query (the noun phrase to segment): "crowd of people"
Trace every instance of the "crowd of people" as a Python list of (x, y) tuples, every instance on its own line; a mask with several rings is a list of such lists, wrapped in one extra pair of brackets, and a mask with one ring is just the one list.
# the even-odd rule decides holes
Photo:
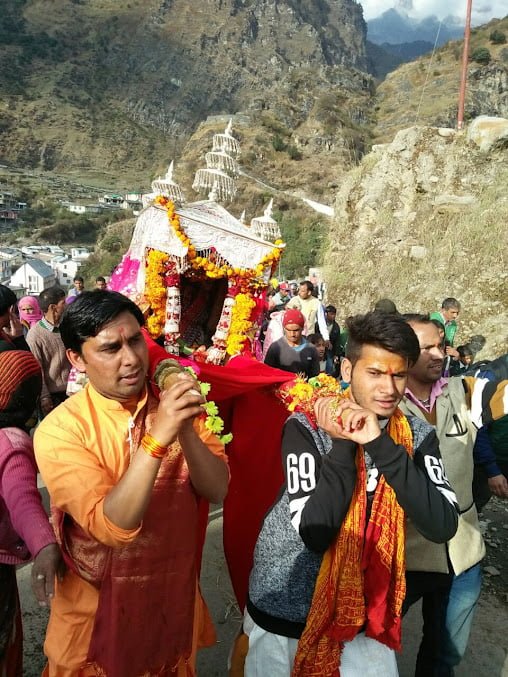
[[(243, 623), (231, 653), (230, 674), (250, 677), (398, 675), (395, 653), (401, 647), (402, 618), (412, 604), (422, 599), (423, 631), (414, 674), (420, 677), (451, 675), (464, 656), (481, 588), (481, 561), (486, 554), (477, 514), (493, 494), (508, 499), (508, 358), (476, 364), (474, 344), (456, 346), (460, 301), (447, 297), (436, 314), (401, 314), (391, 299), (380, 299), (369, 313), (349, 317), (340, 328), (335, 306), (321, 303), (308, 279), (295, 286), (283, 282), (270, 294), (258, 352), (263, 361), (247, 360), (235, 377), (235, 358), (225, 367), (201, 367), (214, 392), (227, 391), (222, 400), (239, 398), (227, 411), (230, 426), (248, 426), (243, 453), (270, 453), (256, 447), (256, 429), (262, 419), (281, 468), (276, 490), (260, 508), (262, 521), (249, 520), (249, 498), (256, 487), (240, 486), (237, 458), (230, 457), (202, 411), (217, 413), (196, 376), (163, 352), (146, 334), (142, 310), (99, 277), (91, 292), (78, 275), (69, 293), (57, 286), (18, 300), (10, 289), (0, 284), (0, 675), (22, 675), (22, 634), (15, 566), (33, 560), (32, 585), (39, 604), (52, 606), (44, 647), (47, 660), (44, 677), (92, 676), (193, 675), (197, 650), (214, 642), (213, 627), (198, 583), (208, 502), (221, 503), (231, 491), (244, 512), (240, 518), (252, 541), (252, 552), (240, 553), (246, 573)], [(238, 391), (237, 379), (256, 392), (256, 413), (242, 414), (248, 391)], [(38, 470), (51, 498), (51, 524), (37, 489)]]

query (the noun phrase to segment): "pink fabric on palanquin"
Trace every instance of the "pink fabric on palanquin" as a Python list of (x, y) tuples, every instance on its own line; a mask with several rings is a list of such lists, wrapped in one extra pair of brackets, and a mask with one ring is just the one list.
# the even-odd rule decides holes
[(130, 258), (129, 253), (126, 253), (121, 262), (117, 267), (112, 274), (108, 285), (108, 289), (119, 292), (131, 298), (137, 294), (137, 280), (140, 264), (139, 260)]

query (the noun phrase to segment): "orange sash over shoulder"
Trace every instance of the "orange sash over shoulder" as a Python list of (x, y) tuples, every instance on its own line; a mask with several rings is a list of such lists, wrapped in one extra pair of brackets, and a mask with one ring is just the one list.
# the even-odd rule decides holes
[[(357, 479), (349, 510), (334, 543), (324, 555), (314, 592), (312, 603), (305, 629), (299, 641), (292, 677), (339, 677), (340, 657), (344, 642), (352, 640), (360, 630), (364, 629), (366, 635), (394, 649), (401, 649), (401, 609), (405, 594), (405, 571), (404, 546), (405, 542), (404, 511), (398, 504), (395, 494), (382, 475), (377, 485), (369, 518), (367, 523), (366, 469), (363, 449), (359, 446), (356, 457)], [(413, 454), (412, 432), (405, 416), (397, 409), (390, 419), (387, 431), (395, 442), (404, 446), (409, 455)]]

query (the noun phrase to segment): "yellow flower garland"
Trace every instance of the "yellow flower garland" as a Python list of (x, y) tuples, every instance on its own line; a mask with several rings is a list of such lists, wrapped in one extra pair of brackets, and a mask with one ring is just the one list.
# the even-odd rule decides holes
[(145, 298), (152, 311), (152, 315), (149, 316), (146, 323), (147, 329), (152, 337), (157, 338), (162, 335), (165, 323), (166, 299), (166, 288), (164, 284), (164, 278), (165, 266), (168, 259), (168, 255), (162, 252), (155, 250), (151, 250), (148, 254), (146, 258), (147, 267), (145, 273)]
[[(166, 209), (169, 223), (178, 238), (187, 249), (187, 257), (193, 270), (201, 272), (207, 277), (213, 279), (226, 278), (234, 281), (235, 286), (240, 290), (235, 297), (235, 304), (233, 308), (230, 328), (226, 342), (226, 351), (230, 356), (241, 353), (249, 331), (253, 328), (253, 322), (249, 319), (256, 304), (251, 295), (251, 289), (265, 287), (265, 272), (272, 274), (281, 256), (284, 245), (283, 241), (279, 239), (275, 241), (273, 250), (265, 255), (254, 268), (245, 268), (233, 267), (226, 264), (218, 265), (208, 257), (198, 256), (195, 247), (183, 229), (174, 204), (170, 199), (164, 196), (157, 196), (154, 202)], [(147, 323), (150, 333), (155, 336), (150, 326), (154, 327), (153, 331), (160, 331), (158, 335), (162, 332), (164, 325), (164, 313), (165, 305), (156, 305), (157, 309)], [(158, 298), (158, 290), (153, 294)], [(161, 313), (159, 316), (159, 306)]]
[(247, 335), (253, 324), (250, 319), (253, 309), (256, 305), (255, 301), (247, 294), (240, 293), (235, 296), (235, 303), (233, 307), (231, 324), (229, 334), (226, 343), (226, 352), (230, 355), (240, 354), (247, 338)]
[(263, 277), (265, 269), (270, 268), (270, 272), (274, 269), (280, 258), (284, 244), (280, 239), (275, 241), (275, 247), (253, 268), (236, 268), (224, 264), (219, 266), (207, 257), (197, 256), (195, 247), (182, 228), (179, 217), (176, 212), (174, 203), (168, 198), (163, 196), (157, 196), (154, 202), (166, 208), (169, 222), (178, 238), (187, 249), (187, 255), (193, 269), (201, 271), (208, 277), (213, 279), (224, 278), (244, 278), (254, 284), (264, 285)]
[(317, 396), (321, 397), (334, 396), (342, 392), (340, 383), (333, 377), (324, 373), (319, 374), (319, 375), (308, 380), (302, 377), (297, 376), (291, 383), (283, 385), (278, 392), (278, 394), (286, 405), (288, 411), (293, 412), (298, 409), (299, 410), (311, 409)]

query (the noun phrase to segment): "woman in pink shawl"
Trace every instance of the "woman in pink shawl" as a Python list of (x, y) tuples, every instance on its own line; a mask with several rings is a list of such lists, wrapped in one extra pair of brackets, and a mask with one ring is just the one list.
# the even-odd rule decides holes
[(18, 305), (19, 316), (24, 329), (25, 335), (32, 326), (40, 320), (41, 320), (43, 315), (36, 297), (30, 296), (25, 296), (19, 300)]

